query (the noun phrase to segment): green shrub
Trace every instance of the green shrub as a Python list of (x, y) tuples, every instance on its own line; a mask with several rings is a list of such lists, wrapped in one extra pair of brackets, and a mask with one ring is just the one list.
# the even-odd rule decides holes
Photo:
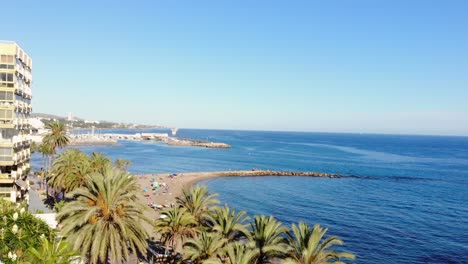
[(0, 199), (0, 261), (6, 263), (13, 263), (15, 259), (21, 261), (26, 251), (31, 247), (37, 247), (41, 245), (41, 237), (45, 237), (48, 239), (53, 239), (54, 235), (52, 231), (45, 222), (37, 218), (30, 213), (23, 207), (14, 203)]

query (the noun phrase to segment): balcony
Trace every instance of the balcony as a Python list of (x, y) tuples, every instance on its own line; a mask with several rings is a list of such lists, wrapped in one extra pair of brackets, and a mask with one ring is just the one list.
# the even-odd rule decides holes
[(14, 107), (14, 105), (13, 101), (8, 101), (4, 100), (6, 101), (0, 101), (0, 107), (5, 108), (10, 108)]
[(9, 138), (3, 139), (4, 138), (0, 139), (0, 146), (5, 147), (13, 147), (14, 145), (14, 140), (12, 139), (7, 139)]
[(24, 142), (26, 139), (25, 137), (21, 135), (17, 135), (12, 138), (12, 140), (14, 147), (18, 147), (24, 144)]
[(14, 126), (18, 128), (22, 128), (26, 126), (29, 126), (29, 121), (28, 119), (20, 118), (16, 118), (12, 120), (14, 121), (12, 122)]
[(25, 87), (24, 90), (23, 96), (28, 99), (31, 99), (32, 97), (32, 92), (31, 88), (27, 87)]
[(24, 91), (25, 90), (21, 87), (16, 87), (15, 89), (15, 93), (18, 95), (22, 96)]
[(13, 118), (4, 118), (0, 119), (0, 128), (13, 128), (15, 127)]
[(32, 75), (30, 71), (26, 69), (25, 71), (24, 69), (24, 76), (27, 83), (30, 83), (32, 79)]
[(15, 69), (21, 76), (24, 76), (25, 75), (25, 71), (24, 67), (21, 63), (17, 63)]

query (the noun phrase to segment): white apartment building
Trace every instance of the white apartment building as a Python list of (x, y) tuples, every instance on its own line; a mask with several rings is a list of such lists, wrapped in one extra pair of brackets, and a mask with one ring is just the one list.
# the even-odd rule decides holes
[(23, 200), (28, 200), (28, 193), (29, 185), (26, 179), (30, 168), (30, 148), (31, 140), (29, 135), (30, 133), (29, 116), (32, 111), (31, 101), (32, 97), (31, 87), (32, 77), (32, 59), (16, 42), (8, 41), (0, 41), (0, 197), (15, 202), (19, 202)]

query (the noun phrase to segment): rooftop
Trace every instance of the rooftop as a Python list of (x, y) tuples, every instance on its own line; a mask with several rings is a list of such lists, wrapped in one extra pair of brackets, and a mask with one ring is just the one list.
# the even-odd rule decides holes
[(17, 44), (15, 41), (1, 40), (0, 39), (0, 44)]

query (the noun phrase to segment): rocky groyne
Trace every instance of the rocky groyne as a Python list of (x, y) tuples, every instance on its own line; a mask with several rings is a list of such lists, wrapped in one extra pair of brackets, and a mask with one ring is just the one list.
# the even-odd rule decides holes
[(311, 177), (334, 178), (339, 178), (343, 177), (342, 175), (329, 173), (317, 172), (288, 171), (257, 170), (237, 170), (235, 171), (222, 171), (200, 172), (186, 172), (170, 174), (166, 173), (162, 174), (153, 174), (153, 176), (158, 177), (172, 177), (184, 179), (202, 180), (203, 179), (219, 177), (239, 177), (246, 176), (244, 177), (267, 176), (300, 176)]
[(70, 140), (69, 144), (67, 145), (72, 146), (89, 146), (108, 145), (114, 145), (118, 143), (118, 141), (113, 139), (106, 139), (88, 138), (83, 138), (79, 139), (74, 139)]
[[(255, 176), (298, 176), (317, 177), (340, 178), (343, 176), (339, 174), (324, 173), (320, 172), (312, 172), (290, 171), (282, 171), (260, 170), (244, 170), (240, 171), (228, 171), (206, 172), (201, 173), (207, 175), (211, 175), (214, 177), (229, 177), (250, 176), (248, 177)], [(196, 174), (201, 174), (199, 173), (193, 173)]]
[(193, 146), (197, 147), (216, 148), (230, 148), (231, 146), (227, 144), (223, 143), (213, 142), (202, 141), (189, 139), (173, 138), (168, 138), (166, 142), (167, 142), (168, 145), (175, 146)]

